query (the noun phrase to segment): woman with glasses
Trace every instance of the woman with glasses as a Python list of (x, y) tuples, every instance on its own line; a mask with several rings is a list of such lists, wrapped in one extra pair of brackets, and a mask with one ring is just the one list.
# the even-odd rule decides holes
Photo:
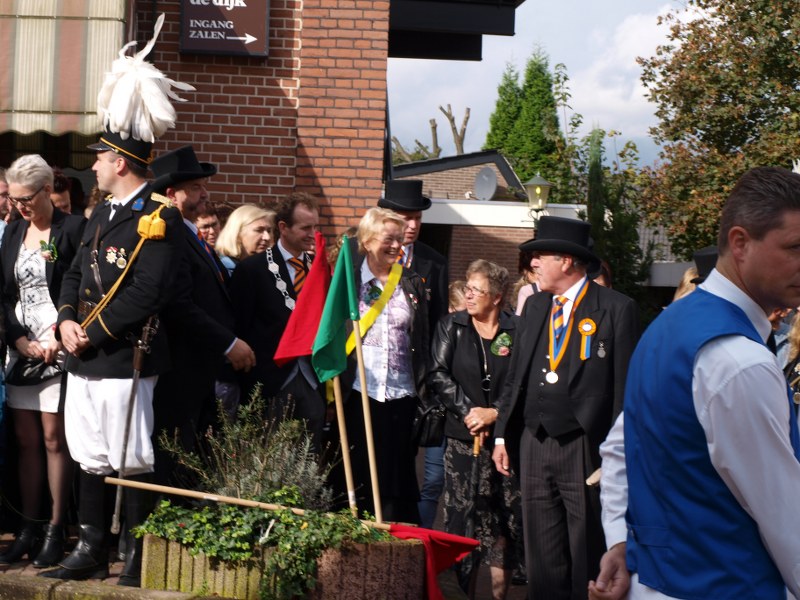
[[(418, 400), (424, 394), (427, 369), (425, 351), (428, 346), (428, 310), (425, 286), (419, 275), (397, 263), (406, 224), (403, 217), (393, 211), (382, 208), (372, 208), (365, 213), (358, 226), (357, 237), (361, 259), (356, 261), (355, 270), (366, 376), (366, 390), (369, 400), (375, 449), (382, 514), (384, 520), (419, 523), (418, 499), (419, 495), (415, 467), (416, 448), (411, 446), (412, 427)], [(351, 456), (359, 509), (373, 512), (375, 507), (370, 482), (360, 382), (357, 378), (345, 408), (348, 437), (352, 447)]]
[[(50, 198), (53, 187), (53, 171), (39, 155), (25, 155), (15, 161), (6, 172), (9, 198), (22, 217), (6, 226), (0, 251), (0, 274), (2, 278), (2, 305), (5, 322), (5, 341), (9, 350), (8, 369), (6, 373), (7, 404), (11, 410), (18, 449), (18, 468), (23, 525), (13, 544), (0, 557), (0, 563), (13, 563), (27, 555), (37, 569), (52, 566), (63, 558), (64, 522), (71, 482), (72, 462), (66, 443), (61, 397), (63, 353), (60, 342), (55, 339), (56, 308), (63, 275), (68, 268), (78, 248), (85, 221), (82, 217), (67, 215), (54, 208)], [(47, 482), (51, 501), (47, 524), (43, 533), (39, 522), (44, 498), (42, 490)], [(46, 462), (41, 455), (42, 446), (45, 450)]]
[[(440, 321), (433, 337), (431, 370), (429, 381), (432, 391), (447, 409), (445, 428), (447, 447), (445, 454), (444, 523), (447, 532), (459, 535), (470, 535), (480, 541), (479, 549), (457, 565), (459, 583), (470, 598), (474, 597), (479, 562), (490, 566), (493, 600), (505, 598), (511, 578), (512, 569), (519, 563), (520, 493), (517, 477), (504, 477), (495, 469), (491, 459), (493, 444), (492, 429), (498, 415), (499, 400), (517, 337), (517, 317), (503, 310), (504, 298), (509, 282), (508, 270), (486, 260), (475, 260), (467, 269), (465, 286), (466, 310), (451, 313)], [(477, 458), (473, 456), (473, 446), (477, 437), (481, 446)], [(477, 459), (477, 476), (473, 468)]]

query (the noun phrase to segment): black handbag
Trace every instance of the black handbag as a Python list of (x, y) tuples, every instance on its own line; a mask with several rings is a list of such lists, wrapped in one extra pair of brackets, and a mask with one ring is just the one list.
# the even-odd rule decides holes
[(412, 441), (415, 447), (436, 447), (441, 446), (444, 440), (444, 432), (445, 426), (446, 410), (444, 406), (437, 402), (426, 407), (419, 402), (417, 406), (417, 412), (413, 423), (412, 434)]
[(38, 359), (20, 356), (6, 374), (5, 380), (6, 384), (16, 386), (29, 386), (36, 385), (62, 374), (62, 369), (56, 364), (46, 364), (43, 359)]

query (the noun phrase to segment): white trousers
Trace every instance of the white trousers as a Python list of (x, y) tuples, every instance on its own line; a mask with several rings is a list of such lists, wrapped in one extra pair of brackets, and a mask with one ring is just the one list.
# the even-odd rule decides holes
[[(107, 475), (120, 470), (122, 450), (132, 379), (107, 379), (74, 375), (70, 373), (67, 379), (67, 388), (64, 413), (67, 442), (71, 456), (88, 474)], [(125, 461), (125, 475), (133, 475), (153, 472), (154, 454), (151, 439), (153, 428), (153, 392), (158, 376), (139, 378), (131, 422)]]

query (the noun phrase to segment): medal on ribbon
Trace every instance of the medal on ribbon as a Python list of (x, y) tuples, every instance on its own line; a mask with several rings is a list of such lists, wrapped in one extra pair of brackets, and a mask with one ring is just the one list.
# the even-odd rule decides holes
[(558, 375), (556, 371), (564, 356), (570, 340), (572, 327), (573, 317), (578, 307), (586, 294), (587, 289), (588, 279), (585, 279), (583, 284), (579, 290), (568, 319), (565, 325), (565, 332), (561, 340), (557, 340), (551, 319), (549, 329), (549, 361), (550, 371), (546, 373), (545, 380), (552, 385), (558, 381)]
[(581, 334), (580, 357), (581, 360), (587, 360), (591, 355), (591, 347), (592, 337), (597, 329), (596, 323), (591, 318), (586, 318), (581, 320), (578, 326), (579, 332)]

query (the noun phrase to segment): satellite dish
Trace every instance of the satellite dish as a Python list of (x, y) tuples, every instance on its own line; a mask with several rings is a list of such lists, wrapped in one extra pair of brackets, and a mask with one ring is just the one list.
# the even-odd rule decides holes
[(474, 193), (477, 198), (484, 201), (491, 200), (495, 193), (497, 188), (497, 177), (492, 168), (487, 166), (481, 169), (476, 176), (474, 182)]

